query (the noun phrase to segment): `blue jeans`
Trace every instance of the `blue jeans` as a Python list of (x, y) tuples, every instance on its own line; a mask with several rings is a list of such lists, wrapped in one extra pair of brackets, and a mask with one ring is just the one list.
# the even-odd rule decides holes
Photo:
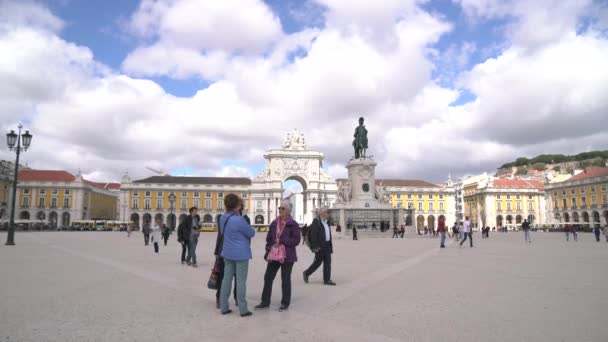
[(187, 263), (188, 262), (192, 261), (193, 264), (197, 264), (196, 253), (196, 248), (198, 241), (198, 236), (191, 236), (189, 240), (188, 241), (188, 255), (186, 259)]
[(444, 232), (440, 232), (441, 238), (441, 242), (440, 246), (443, 247), (445, 247), (446, 234), (445, 230)]
[(221, 312), (226, 312), (229, 308), (229, 299), (232, 285), (232, 281), (236, 273), (236, 281), (237, 297), (239, 309), (241, 315), (246, 313), (249, 311), (247, 306), (246, 295), (246, 285), (249, 260), (245, 260), (239, 261), (224, 259), (224, 279), (223, 277), (220, 293), (220, 306)]
[(529, 229), (525, 229), (524, 232), (525, 243), (526, 242), (531, 242), (530, 233)]

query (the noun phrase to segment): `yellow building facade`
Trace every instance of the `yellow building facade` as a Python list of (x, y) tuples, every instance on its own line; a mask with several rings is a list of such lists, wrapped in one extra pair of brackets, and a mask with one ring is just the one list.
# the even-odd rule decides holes
[(489, 227), (516, 229), (520, 228), (523, 220), (527, 220), (532, 224), (544, 224), (546, 220), (544, 186), (542, 182), (537, 180), (505, 179), (488, 177), (479, 177), (469, 182), (465, 181), (463, 188), (464, 204), (464, 215), (469, 218), (474, 228)]
[(27, 169), (19, 171), (18, 178), (15, 219), (20, 222), (46, 225), (52, 228), (70, 225), (73, 220), (115, 220), (117, 215), (118, 192), (110, 190), (106, 184), (87, 181), (80, 175), (75, 176), (66, 171), (60, 170), (35, 170)]
[[(139, 180), (131, 181), (128, 176), (124, 176), (122, 182), (119, 208), (121, 220), (130, 220), (137, 226), (141, 228), (145, 224), (152, 224), (154, 220), (160, 220), (168, 226), (174, 228), (188, 215), (190, 207), (197, 207), (199, 215), (204, 226), (214, 226), (219, 216), (224, 213), (224, 196), (230, 193), (234, 193), (240, 196), (244, 202), (244, 214), (249, 214), (251, 206), (250, 178), (228, 177), (192, 177), (154, 176)], [(174, 199), (172, 204), (170, 198)]]
[(422, 232), (425, 227), (432, 230), (436, 229), (439, 220), (444, 220), (448, 227), (452, 225), (456, 220), (455, 209), (455, 191), (450, 178), (446, 184), (438, 185), (419, 180), (383, 179), (378, 179), (377, 184), (383, 186), (389, 194), (389, 203), (395, 208), (403, 208), (405, 211), (405, 226), (414, 227), (418, 232)]
[(580, 173), (570, 178), (566, 181), (558, 183), (549, 184), (546, 186), (547, 208), (547, 216), (550, 217), (550, 222), (557, 225), (576, 224), (589, 228), (608, 224), (608, 168), (596, 167), (591, 167)]

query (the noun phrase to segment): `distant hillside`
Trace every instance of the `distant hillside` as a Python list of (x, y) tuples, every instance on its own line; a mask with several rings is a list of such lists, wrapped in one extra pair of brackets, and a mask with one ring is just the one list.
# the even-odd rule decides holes
[(512, 162), (507, 163), (502, 165), (498, 170), (509, 169), (514, 167), (531, 168), (541, 171), (546, 170), (549, 166), (566, 163), (577, 163), (581, 168), (585, 168), (589, 166), (605, 166), (608, 159), (608, 150), (605, 151), (594, 151), (581, 153), (574, 155), (552, 154), (544, 154), (531, 158), (521, 157)]

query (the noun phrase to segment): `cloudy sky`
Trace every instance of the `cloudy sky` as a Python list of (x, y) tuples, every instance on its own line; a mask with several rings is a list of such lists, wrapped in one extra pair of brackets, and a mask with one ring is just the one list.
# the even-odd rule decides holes
[[(264, 169), (263, 150), (280, 146), (286, 132), (298, 127), (305, 135), (309, 147), (326, 153), (325, 166), (333, 177), (345, 177), (344, 165), (352, 154), (352, 134), (359, 116), (365, 116), (370, 138), (370, 152), (378, 163), (378, 176), (444, 182), (449, 172), (454, 177), (495, 169), (499, 165), (517, 157), (548, 153), (572, 153), (608, 148), (608, 6), (605, 1), (579, 0), (253, 0), (113, 0), (93, 2), (82, 0), (14, 1), (0, 0), (0, 126), (4, 132), (15, 128), (20, 121), (35, 135), (31, 147), (22, 157), (32, 168), (78, 170), (94, 180), (118, 180), (125, 171), (135, 178), (153, 175), (145, 167), (159, 168), (177, 175), (253, 176)], [(13, 159), (15, 155), (1, 148), (0, 159)]]

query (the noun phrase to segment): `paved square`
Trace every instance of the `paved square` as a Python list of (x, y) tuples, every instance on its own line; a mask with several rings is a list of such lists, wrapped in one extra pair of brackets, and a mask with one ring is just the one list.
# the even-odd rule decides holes
[[(2, 288), (0, 292), (0, 341), (383, 341), (608, 341), (608, 243), (595, 243), (591, 234), (580, 234), (580, 241), (566, 243), (563, 234), (534, 232), (532, 245), (525, 245), (521, 233), (494, 234), (486, 241), (475, 235), (475, 248), (460, 248), (453, 243), (443, 250), (438, 249), (439, 240), (430, 238), (336, 240), (333, 261), (333, 278), (338, 287), (322, 286), (321, 270), (312, 276), (310, 285), (302, 282), (302, 272), (312, 260), (312, 254), (303, 247), (298, 247), (299, 261), (293, 271), (293, 298), (289, 312), (279, 313), (280, 277), (275, 280), (271, 309), (243, 319), (236, 314), (221, 316), (215, 308), (215, 293), (204, 286), (210, 271), (215, 233), (202, 234), (197, 252), (200, 264), (198, 269), (179, 265), (180, 250), (173, 234), (167, 247), (161, 246), (159, 255), (154, 255), (152, 246), (144, 246), (141, 234), (136, 233), (129, 239), (125, 233), (99, 232), (17, 233), (15, 247), (0, 246), (0, 269)], [(262, 232), (253, 241), (254, 258), (250, 264), (247, 293), (250, 310), (260, 301), (264, 269)], [(0, 242), (6, 239), (6, 234), (0, 234)]]

